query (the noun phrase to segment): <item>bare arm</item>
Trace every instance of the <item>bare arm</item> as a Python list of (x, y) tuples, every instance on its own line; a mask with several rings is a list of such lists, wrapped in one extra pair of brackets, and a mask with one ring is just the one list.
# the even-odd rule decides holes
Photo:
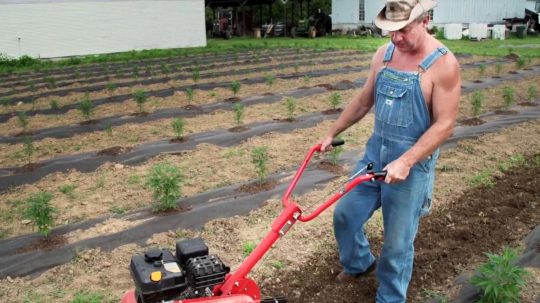
[(433, 72), (434, 76), (432, 95), (432, 105), (433, 119), (432, 124), (428, 130), (423, 134), (414, 146), (400, 157), (387, 165), (385, 169), (388, 173), (385, 181), (388, 183), (393, 183), (405, 180), (408, 175), (410, 170), (415, 164), (434, 152), (453, 132), (454, 124), (456, 119), (461, 91), (461, 80), (459, 68), (459, 64), (453, 55), (449, 55)]
[(382, 59), (386, 45), (385, 45), (377, 51), (372, 60), (370, 69), (367, 80), (363, 87), (352, 99), (324, 137), (320, 141), (322, 151), (327, 151), (331, 149), (331, 145), (330, 144), (333, 138), (363, 118), (369, 111), (373, 105), (374, 101), (374, 94), (375, 80), (377, 72), (381, 65)]

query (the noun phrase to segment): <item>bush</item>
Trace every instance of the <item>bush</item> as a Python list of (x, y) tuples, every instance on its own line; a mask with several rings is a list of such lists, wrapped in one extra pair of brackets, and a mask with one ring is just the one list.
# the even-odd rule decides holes
[(294, 113), (296, 109), (297, 100), (296, 99), (292, 97), (288, 97), (286, 100), (285, 104), (287, 111), (288, 115), (288, 119), (291, 121), (294, 120), (295, 115), (294, 114)]
[(264, 76), (264, 80), (267, 85), (271, 87), (274, 83), (276, 78), (275, 77), (275, 76), (271, 74), (272, 75), (266, 75)]
[(147, 176), (146, 183), (153, 191), (153, 196), (155, 200), (153, 207), (154, 211), (164, 211), (176, 208), (176, 199), (181, 196), (181, 184), (183, 181), (183, 176), (179, 168), (165, 163), (155, 165)]
[(87, 93), (80, 103), (78, 108), (82, 115), (85, 120), (89, 120), (93, 114), (94, 107), (92, 102), (89, 98)]
[(235, 80), (231, 82), (230, 87), (233, 93), (233, 95), (235, 95), (236, 96), (240, 89), (240, 83), (237, 81)]
[[(340, 146), (336, 146), (328, 153), (329, 157), (329, 161), (334, 165), (338, 165), (339, 158), (342, 153), (343, 153), (344, 149), (342, 145)], [(342, 139), (342, 138), (338, 136), (336, 139)]]
[(482, 298), (476, 302), (483, 303), (495, 303), (506, 302), (504, 303), (520, 302), (520, 294), (521, 290), (525, 284), (525, 277), (528, 273), (522, 268), (515, 265), (518, 257), (516, 251), (509, 248), (504, 248), (502, 255), (486, 254), (489, 261), (479, 267), (479, 274), (471, 278), (472, 285), (479, 287), (483, 292)]
[(35, 150), (35, 148), (32, 141), (30, 137), (26, 136), (24, 139), (23, 144), (23, 153), (26, 157), (27, 158), (27, 162), (30, 163), (31, 161), (31, 157), (33, 154)]
[(254, 148), (251, 155), (252, 159), (252, 163), (255, 165), (258, 177), (259, 182), (262, 183), (264, 182), (267, 175), (267, 164), (269, 157), (268, 158), (267, 148), (265, 147), (256, 147), (258, 148)]
[(185, 123), (184, 119), (180, 118), (175, 118), (172, 122), (172, 127), (176, 135), (176, 137), (179, 141), (180, 140), (183, 138)]
[(17, 115), (20, 126), (26, 131), (27, 128), (29, 123), (28, 118), (28, 116), (26, 112), (24, 111), (20, 112), (18, 112)]
[(188, 104), (192, 104), (191, 103), (193, 99), (194, 93), (192, 88), (191, 87), (187, 87), (185, 92), (187, 97), (188, 103)]
[(481, 112), (483, 103), (485, 99), (485, 95), (480, 91), (475, 91), (472, 96), (471, 103), (472, 109), (472, 113), (474, 117), (478, 116)]
[(55, 99), (56, 100), (52, 100), (50, 103), (50, 108), (53, 110), (58, 110), (60, 108), (59, 101)]
[(340, 106), (342, 102), (342, 98), (340, 94), (337, 92), (335, 92), (331, 94), (329, 98), (329, 102), (331, 106), (332, 109), (335, 110)]
[(192, 78), (195, 83), (197, 83), (200, 78), (200, 72), (199, 68), (197, 68), (193, 71)]
[(243, 103), (236, 103), (233, 105), (234, 115), (234, 119), (237, 125), (238, 123), (238, 125), (242, 124), (242, 122), (244, 115), (245, 111), (245, 107)]
[(53, 223), (53, 214), (57, 211), (50, 203), (53, 197), (52, 193), (46, 192), (39, 192), (29, 197), (26, 202), (27, 206), (25, 214), (26, 218), (32, 220), (34, 225), (38, 228), (38, 232), (45, 237), (49, 237)]
[(503, 93), (504, 105), (507, 107), (511, 106), (515, 101), (515, 90), (514, 88), (510, 86), (507, 86), (503, 88)]
[(136, 90), (133, 94), (133, 98), (134, 98), (139, 108), (139, 112), (141, 113), (144, 112), (144, 104), (147, 101), (148, 97), (147, 93), (143, 90)]

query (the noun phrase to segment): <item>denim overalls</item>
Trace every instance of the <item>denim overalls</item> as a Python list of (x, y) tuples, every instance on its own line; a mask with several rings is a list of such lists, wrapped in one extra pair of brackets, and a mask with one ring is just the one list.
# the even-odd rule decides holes
[[(364, 223), (371, 217), (374, 211), (381, 207), (384, 221), (384, 243), (376, 269), (379, 285), (376, 299), (376, 303), (390, 303), (405, 302), (408, 285), (411, 277), (414, 257), (414, 242), (420, 217), (428, 213), (431, 206), (431, 197), (434, 179), (435, 163), (439, 153), (438, 149), (432, 155), (413, 166), (406, 180), (396, 184), (388, 184), (381, 182), (368, 182), (359, 185), (344, 197), (337, 205), (334, 215), (335, 235), (338, 243), (340, 260), (346, 273), (353, 275), (365, 271), (375, 260), (363, 230)], [(421, 72), (404, 72), (387, 67), (387, 63), (392, 59), (394, 45), (389, 43), (384, 58), (384, 67), (379, 71), (375, 84), (375, 122), (374, 131), (366, 145), (364, 158), (358, 162), (353, 174), (364, 167), (371, 161), (377, 171), (381, 169), (410, 149), (431, 125), (430, 114), (422, 93), (420, 83)], [(424, 72), (440, 57), (449, 51), (445, 48), (439, 48), (423, 60), (419, 66)]]

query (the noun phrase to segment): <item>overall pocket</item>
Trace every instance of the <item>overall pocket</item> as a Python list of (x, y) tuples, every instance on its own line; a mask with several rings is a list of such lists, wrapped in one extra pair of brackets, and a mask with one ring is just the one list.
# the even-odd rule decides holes
[(375, 114), (376, 119), (385, 123), (396, 126), (405, 127), (409, 126), (412, 122), (412, 94), (408, 92), (407, 88), (400, 87), (396, 87), (383, 83), (377, 87), (376, 99)]

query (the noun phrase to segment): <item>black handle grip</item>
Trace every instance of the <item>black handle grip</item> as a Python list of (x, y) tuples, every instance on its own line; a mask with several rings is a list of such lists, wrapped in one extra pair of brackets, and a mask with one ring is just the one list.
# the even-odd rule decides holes
[(335, 147), (340, 146), (345, 144), (345, 141), (343, 139), (339, 138), (334, 138), (331, 143), (332, 146)]
[(376, 180), (384, 179), (386, 177), (387, 173), (387, 171), (377, 171), (379, 172), (374, 172), (373, 174), (373, 178), (378, 179)]

